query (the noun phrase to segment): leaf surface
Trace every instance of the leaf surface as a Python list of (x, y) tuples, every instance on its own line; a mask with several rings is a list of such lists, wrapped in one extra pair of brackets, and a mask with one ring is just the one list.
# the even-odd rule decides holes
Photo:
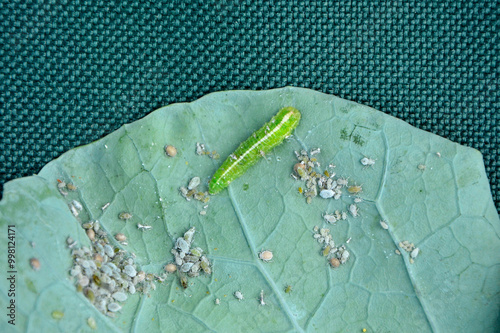
[[(481, 154), (477, 151), (415, 128), (402, 121), (365, 106), (306, 89), (285, 88), (268, 91), (232, 91), (210, 94), (194, 102), (167, 106), (89, 145), (73, 149), (45, 166), (38, 175), (15, 180), (6, 184), (3, 199), (0, 203), (0, 223), (6, 236), (7, 225), (16, 225), (16, 328), (22, 331), (91, 331), (86, 318), (93, 317), (101, 331), (326, 331), (382, 331), (491, 332), (499, 329), (500, 279), (500, 222), (492, 200)], [(189, 279), (189, 288), (183, 290), (175, 273), (147, 295), (136, 294), (129, 297), (117, 318), (112, 319), (98, 312), (76, 288), (69, 275), (72, 259), (64, 241), (69, 235), (83, 245), (91, 244), (80, 224), (96, 218), (110, 235), (120, 232), (127, 235), (129, 245), (122, 248), (135, 253), (137, 263), (147, 272), (159, 274), (172, 258), (170, 251), (176, 239), (192, 226), (197, 227), (194, 244), (206, 250), (213, 265), (213, 275)], [(316, 198), (308, 205), (297, 189), (304, 184), (289, 177), (297, 160), (293, 150), (309, 149), (321, 147), (318, 157), (323, 170), (333, 162), (337, 176), (349, 177), (350, 184), (362, 185), (364, 201), (358, 204), (360, 216), (328, 226), (336, 243), (345, 243), (352, 257), (337, 269), (331, 269), (313, 237), (313, 226), (324, 226), (323, 213), (348, 209), (354, 198), (345, 193), (340, 200)], [(194, 200), (187, 202), (177, 189), (193, 177), (200, 176), (205, 190), (211, 176), (222, 162), (236, 147), (284, 106), (294, 106), (302, 112), (302, 121), (293, 135), (209, 202), (206, 215), (200, 215), (204, 204)], [(215, 160), (195, 154), (195, 142), (204, 143), (209, 151), (216, 150), (222, 158)], [(411, 264), (409, 254), (398, 247), (398, 243), (406, 240), (415, 244), (421, 251)], [(64, 197), (57, 191), (57, 179), (74, 183), (78, 189)], [(71, 213), (67, 204), (74, 199), (82, 203), (84, 209), (76, 219)], [(1, 283), (1, 306), (5, 310), (10, 301), (8, 284)], [(258, 259), (258, 253), (265, 249), (273, 251), (273, 260), (267, 264)], [(177, 157), (167, 157), (163, 151), (166, 143), (177, 147)], [(365, 167), (359, 162), (364, 155), (377, 160), (373, 167)], [(35, 272), (28, 262), (33, 257), (40, 259), (41, 269)], [(123, 211), (132, 212), (133, 218), (125, 223), (117, 217)], [(150, 231), (137, 230), (137, 223), (154, 226)], [(55, 319), (50, 315), (56, 310), (64, 312), (63, 319)], [(245, 298), (239, 302), (232, 294), (239, 289)], [(261, 289), (265, 296), (266, 306), (258, 305)], [(7, 331), (13, 327), (2, 320), (0, 331)], [(1, 255), (0, 267), (7, 267), (7, 255)], [(389, 230), (381, 228), (380, 219), (387, 222)], [(293, 286), (290, 293), (284, 292), (287, 285)]]

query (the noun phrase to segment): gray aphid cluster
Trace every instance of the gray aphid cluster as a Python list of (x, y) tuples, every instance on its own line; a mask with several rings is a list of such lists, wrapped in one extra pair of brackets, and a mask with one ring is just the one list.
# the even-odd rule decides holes
[[(319, 194), (322, 198), (327, 199), (331, 198), (338, 200), (342, 195), (342, 188), (348, 185), (347, 179), (341, 178), (334, 178), (336, 174), (333, 172), (329, 172), (326, 170), (323, 174), (315, 171), (315, 169), (320, 167), (320, 164), (315, 157), (310, 157), (305, 149), (299, 152), (295, 151), (295, 154), (299, 162), (295, 164), (294, 169), (295, 174), (292, 174), (292, 178), (298, 180), (300, 177), (300, 180), (305, 181), (306, 189), (301, 192), (306, 198), (306, 203), (311, 203), (313, 197), (315, 197)], [(320, 153), (319, 149), (311, 150), (311, 156)], [(332, 169), (335, 166), (331, 165)]]
[(179, 190), (182, 196), (188, 201), (189, 201), (193, 198), (204, 203), (208, 203), (210, 201), (210, 197), (208, 191), (204, 191), (204, 192), (198, 190), (197, 187), (200, 185), (201, 181), (199, 177), (193, 177), (189, 182), (187, 188), (185, 187), (180, 187)]
[(211, 274), (211, 264), (207, 257), (203, 254), (203, 250), (198, 247), (191, 248), (195, 232), (195, 226), (186, 231), (183, 237), (178, 237), (171, 252), (174, 256), (174, 262), (180, 274), (181, 283), (185, 289), (187, 286), (187, 279), (186, 274), (190, 277), (198, 277), (201, 271), (207, 274)]
[(336, 245), (331, 234), (330, 233), (330, 229), (326, 228), (320, 228), (316, 226), (313, 229), (315, 233), (313, 235), (314, 239), (316, 239), (318, 243), (322, 244), (322, 248), (321, 253), (324, 257), (333, 258), (337, 258), (342, 265), (349, 259), (350, 255), (349, 251), (346, 249), (345, 245), (337, 246)]
[(76, 281), (77, 290), (82, 292), (97, 309), (108, 316), (114, 317), (114, 313), (118, 312), (122, 308), (121, 304), (127, 300), (129, 294), (133, 294), (138, 291), (143, 292), (156, 289), (154, 282), (155, 275), (151, 274), (147, 274), (143, 271), (137, 271), (133, 256), (122, 250), (114, 247), (109, 243), (107, 235), (99, 226), (98, 221), (92, 221), (85, 225), (87, 231), (91, 229), (95, 234), (94, 238), (91, 243), (91, 248), (87, 247), (76, 248), (77, 243), (70, 237), (67, 238), (67, 245), (72, 250), (73, 266), (70, 272), (71, 277)]

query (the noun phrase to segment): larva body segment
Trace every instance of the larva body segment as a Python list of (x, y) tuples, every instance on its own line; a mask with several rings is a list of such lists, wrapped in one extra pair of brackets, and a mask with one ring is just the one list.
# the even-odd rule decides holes
[(286, 137), (290, 136), (291, 132), (296, 128), (300, 120), (301, 116), (300, 112), (296, 109), (292, 107), (285, 107), (280, 110), (272, 119), (243, 142), (239, 146), (224, 162), (220, 168), (214, 174), (209, 184), (209, 190), (210, 194), (216, 194), (225, 188), (235, 179), (241, 176), (249, 167), (253, 165), (266, 153), (270, 151), (275, 147), (283, 142)]

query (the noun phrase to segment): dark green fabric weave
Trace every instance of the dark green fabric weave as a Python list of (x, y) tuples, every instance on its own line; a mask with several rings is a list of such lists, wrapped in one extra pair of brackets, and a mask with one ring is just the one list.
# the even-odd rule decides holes
[(311, 88), (368, 105), (404, 120), (415, 126), (482, 151), (497, 208), (499, 204), (499, 82), (499, 28), (500, 10), (498, 1), (438, 1), (254, 1), (72, 1), (0, 1), (0, 7), (0, 183), (38, 172), (43, 165), (71, 148), (94, 141), (124, 124), (140, 118), (157, 108), (175, 102), (191, 101), (210, 92), (232, 89), (268, 89), (290, 85)]

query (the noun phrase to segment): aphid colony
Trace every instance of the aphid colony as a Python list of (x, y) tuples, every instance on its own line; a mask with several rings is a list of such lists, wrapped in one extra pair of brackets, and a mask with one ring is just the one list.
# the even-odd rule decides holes
[(215, 150), (211, 152), (210, 151), (206, 151), (205, 145), (201, 143), (197, 142), (196, 145), (196, 154), (199, 155), (207, 155), (211, 158), (213, 159), (217, 159), (221, 157), (220, 156)]
[[(342, 191), (345, 186), (349, 194), (356, 195), (362, 192), (362, 187), (358, 185), (354, 185), (348, 186), (348, 180), (344, 178), (335, 178), (336, 173), (326, 170), (322, 173), (316, 172), (315, 169), (319, 168), (320, 164), (315, 157), (310, 157), (306, 151), (302, 150), (300, 153), (295, 150), (295, 154), (299, 162), (294, 165), (294, 173), (291, 174), (291, 177), (297, 180), (299, 179), (305, 182), (305, 189), (299, 186), (299, 192), (305, 196), (308, 204), (312, 202), (312, 198), (316, 197), (319, 192), (319, 196), (324, 199), (328, 199), (332, 198), (336, 200), (340, 199), (343, 193)], [(319, 153), (321, 149), (317, 148), (312, 150), (310, 155), (313, 156)], [(334, 168), (334, 165), (330, 165), (330, 168)]]
[[(110, 244), (107, 233), (101, 229), (99, 221), (95, 220), (81, 224), (91, 242), (91, 247), (77, 247), (77, 243), (69, 236), (66, 241), (67, 245), (71, 252), (73, 263), (70, 273), (71, 278), (75, 281), (77, 290), (83, 293), (87, 298), (99, 311), (112, 317), (121, 309), (121, 303), (127, 300), (129, 294), (133, 294), (138, 291), (145, 292), (157, 288), (153, 281), (156, 277), (152, 274), (147, 274), (143, 271), (138, 272), (134, 260), (134, 256)], [(78, 200), (72, 200), (68, 206), (73, 215), (77, 218), (83, 209), (83, 205)], [(63, 196), (67, 195), (66, 189), (74, 192), (77, 187), (59, 180), (57, 186)], [(123, 245), (127, 245), (125, 234), (117, 233), (114, 238)], [(128, 213), (121, 213), (119, 217), (125, 220), (131, 219), (132, 215)], [(37, 262), (31, 262), (33, 269), (37, 269)], [(110, 205), (106, 204), (103, 210)]]
[(182, 196), (188, 201), (189, 201), (193, 198), (204, 203), (208, 203), (210, 201), (210, 197), (208, 191), (202, 192), (203, 191), (198, 191), (197, 187), (199, 186), (201, 182), (200, 177), (193, 177), (189, 182), (187, 188), (185, 187), (180, 187), (179, 190)]
[[(420, 251), (421, 250), (417, 247), (415, 247), (414, 243), (410, 243), (409, 241), (405, 240), (406, 241), (399, 242), (398, 246), (410, 254), (409, 262), (412, 264), (414, 263), (414, 260), (418, 255)], [(396, 250), (396, 251), (400, 252), (397, 250)]]
[[(114, 247), (109, 243), (107, 234), (100, 228), (98, 220), (83, 224), (87, 231), (87, 236), (92, 229), (91, 247), (85, 247), (77, 248), (77, 243), (71, 237), (67, 237), (67, 246), (72, 250), (73, 266), (70, 271), (71, 277), (75, 280), (78, 291), (82, 292), (97, 309), (103, 313), (113, 317), (115, 312), (121, 309), (121, 304), (127, 300), (129, 294), (133, 294), (138, 291), (146, 293), (151, 289), (156, 290), (154, 282), (156, 276), (152, 274), (147, 274), (143, 271), (138, 271), (133, 256), (120, 249)], [(121, 234), (117, 234), (114, 238), (126, 240)]]
[(195, 232), (195, 226), (186, 231), (183, 237), (178, 237), (171, 252), (174, 256), (175, 269), (172, 265), (174, 264), (169, 264), (164, 268), (168, 272), (178, 271), (181, 284), (184, 288), (187, 288), (187, 276), (192, 277), (198, 277), (201, 270), (206, 274), (211, 274), (211, 264), (208, 258), (203, 254), (203, 250), (198, 247), (191, 248), (191, 247)]
[(331, 234), (330, 233), (330, 229), (324, 228), (320, 228), (316, 225), (313, 230), (314, 231), (313, 238), (317, 240), (318, 243), (322, 245), (321, 255), (325, 257), (329, 258), (329, 262), (332, 267), (335, 268), (341, 264), (345, 264), (349, 258), (350, 254), (345, 245), (337, 246), (336, 245)]

